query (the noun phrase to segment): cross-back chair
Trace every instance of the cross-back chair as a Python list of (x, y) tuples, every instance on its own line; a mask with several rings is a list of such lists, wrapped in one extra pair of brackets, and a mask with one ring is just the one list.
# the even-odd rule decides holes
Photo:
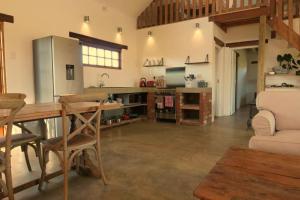
[(24, 100), (26, 96), (22, 94), (14, 94), (12, 95), (0, 95), (0, 109), (2, 113), (2, 111), (7, 112), (7, 113), (6, 117), (0, 119), (0, 126), (2, 127), (6, 127), (5, 132), (5, 142), (3, 146), (1, 147), (0, 156), (0, 173), (5, 175), (5, 182), (4, 182), (1, 177), (0, 182), (3, 192), (7, 195), (10, 200), (14, 199), (12, 179), (11, 166), (11, 158), (12, 136), (12, 130), (14, 118), (18, 111), (20, 111), (25, 105), (26, 104)]
[[(61, 137), (50, 139), (44, 142), (42, 146), (44, 158), (43, 166), (39, 188), (41, 191), (46, 175), (46, 166), (49, 159), (49, 152), (52, 151), (59, 159), (61, 168), (63, 169), (64, 177), (64, 199), (68, 199), (68, 174), (72, 166), (74, 160), (78, 161), (79, 156), (83, 156), (90, 150), (95, 153), (98, 167), (100, 171), (103, 182), (107, 185), (107, 182), (102, 165), (100, 145), (100, 128), (101, 108), (101, 104), (99, 101), (105, 97), (102, 95), (88, 94), (86, 95), (74, 95), (61, 97), (59, 100), (62, 106), (62, 116), (63, 136)], [(78, 108), (80, 104), (91, 108), (91, 112), (87, 115)], [(79, 126), (70, 126), (70, 116), (76, 117), (77, 125)]]
[[(21, 133), (17, 133), (12, 135), (12, 140), (11, 149), (19, 147), (21, 147), (21, 150), (24, 154), (27, 167), (31, 173), (32, 169), (29, 158), (28, 151), (28, 146), (32, 147), (35, 152), (36, 156), (39, 160), (40, 167), (42, 167), (42, 160), (40, 142), (41, 144), (41, 136), (38, 136), (32, 133), (29, 129), (25, 127), (23, 123), (14, 123), (14, 126), (18, 127), (21, 129)], [(7, 94), (1, 94), (0, 97), (2, 99), (12, 99), (25, 98), (27, 97), (23, 94), (14, 93), (11, 93)], [(0, 148), (2, 148), (5, 146), (6, 138), (4, 137), (0, 138)]]

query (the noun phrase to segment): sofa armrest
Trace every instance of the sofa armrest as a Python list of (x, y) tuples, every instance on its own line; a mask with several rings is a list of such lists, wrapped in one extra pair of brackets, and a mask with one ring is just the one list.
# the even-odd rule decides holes
[(275, 118), (273, 114), (269, 111), (265, 110), (261, 110), (253, 119), (252, 121), (252, 125), (254, 129), (255, 133), (255, 135), (260, 136), (273, 136), (275, 133)]

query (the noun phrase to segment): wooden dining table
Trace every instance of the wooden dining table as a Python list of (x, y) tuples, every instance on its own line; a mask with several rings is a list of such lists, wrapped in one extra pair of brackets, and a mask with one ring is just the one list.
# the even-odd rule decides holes
[[(28, 104), (23, 107), (16, 115), (14, 119), (14, 123), (23, 123), (27, 122), (38, 121), (42, 123), (41, 129), (42, 138), (47, 135), (47, 128), (45, 123), (45, 119), (57, 118), (61, 117), (62, 107), (60, 103), (43, 103), (39, 104)], [(99, 107), (99, 103), (95, 102), (81, 102), (72, 104), (72, 112), (83, 113), (91, 113), (96, 111)], [(14, 193), (16, 193), (39, 184), (39, 178), (29, 181), (14, 188)], [(110, 110), (114, 110), (122, 108), (122, 104), (116, 103), (110, 104), (101, 104), (100, 109), (104, 111)], [(46, 179), (47, 181), (62, 174), (62, 170), (55, 172), (47, 175)], [(97, 172), (96, 167), (92, 166), (92, 162), (87, 162), (87, 164), (90, 164), (91, 173), (96, 176), (99, 176), (100, 172)], [(0, 119), (9, 116), (9, 111), (7, 110), (0, 110)], [(0, 193), (0, 199), (6, 196), (2, 193)]]

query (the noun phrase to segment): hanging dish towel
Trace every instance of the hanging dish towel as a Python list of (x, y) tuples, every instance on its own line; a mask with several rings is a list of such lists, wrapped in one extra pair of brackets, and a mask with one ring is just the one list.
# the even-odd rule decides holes
[(173, 96), (165, 96), (165, 107), (172, 108), (174, 107), (174, 100)]
[(156, 100), (157, 108), (160, 109), (164, 109), (164, 98), (162, 96), (158, 96)]

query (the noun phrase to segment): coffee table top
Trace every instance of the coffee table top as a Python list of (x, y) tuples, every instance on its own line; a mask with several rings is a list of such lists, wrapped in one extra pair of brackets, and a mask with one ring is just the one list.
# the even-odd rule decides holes
[(300, 156), (291, 156), (268, 153), (254, 150), (237, 148), (231, 148), (215, 166), (194, 192), (194, 196), (200, 199), (209, 200), (289, 200), (300, 200)]

